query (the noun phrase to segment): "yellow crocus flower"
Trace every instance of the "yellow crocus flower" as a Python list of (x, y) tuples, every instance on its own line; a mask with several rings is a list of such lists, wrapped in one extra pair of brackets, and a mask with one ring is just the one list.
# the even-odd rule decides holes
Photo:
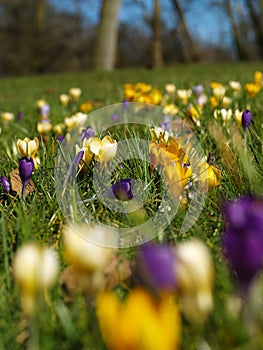
[(73, 101), (77, 101), (79, 98), (82, 92), (80, 88), (73, 87), (69, 89), (69, 94), (72, 100)]
[(262, 86), (263, 78), (263, 73), (260, 71), (255, 71), (254, 75), (254, 79), (253, 80), (255, 84), (260, 86), (261, 84)]
[(20, 139), (17, 140), (17, 149), (21, 157), (30, 157), (34, 158), (39, 147), (39, 141), (37, 137), (36, 137), (33, 139), (32, 140), (27, 137), (22, 140)]
[(210, 165), (206, 162), (205, 162), (201, 164), (200, 169), (199, 180), (202, 186), (206, 188), (208, 185), (208, 190), (209, 190), (219, 185), (220, 185), (221, 171), (213, 165)]
[(97, 315), (101, 331), (106, 343), (110, 350), (121, 350), (125, 349), (134, 350), (174, 350), (179, 349), (181, 328), (181, 321), (177, 306), (173, 297), (166, 295), (161, 298), (157, 301), (147, 291), (137, 288), (130, 292), (125, 301), (121, 303), (116, 294), (112, 292), (99, 294), (97, 301)]

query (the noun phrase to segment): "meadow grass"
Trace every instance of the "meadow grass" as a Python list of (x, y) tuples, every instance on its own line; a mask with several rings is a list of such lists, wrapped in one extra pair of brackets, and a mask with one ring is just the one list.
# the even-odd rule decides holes
[[(202, 329), (196, 327), (184, 320), (181, 349), (195, 349), (204, 338), (212, 349), (263, 349), (262, 332), (251, 338), (240, 318), (229, 314), (225, 306), (229, 297), (234, 293), (235, 284), (223, 256), (221, 242), (221, 236), (224, 226), (221, 210), (223, 201), (248, 193), (262, 195), (263, 172), (262, 153), (262, 91), (251, 100), (245, 93), (231, 104), (231, 108), (245, 109), (249, 106), (253, 113), (253, 122), (249, 132), (247, 141), (248, 153), (244, 152), (242, 129), (238, 135), (235, 129), (225, 130), (221, 123), (216, 127), (223, 132), (221, 141), (211, 134), (211, 123), (214, 119), (211, 107), (207, 105), (201, 118), (201, 127), (193, 129), (206, 155), (213, 151), (215, 155), (215, 163), (222, 172), (221, 185), (213, 189), (208, 193), (205, 206), (195, 225), (183, 234), (179, 234), (181, 221), (185, 214), (185, 208), (180, 208), (175, 219), (165, 230), (164, 241), (175, 243), (194, 237), (202, 239), (212, 251), (215, 267), (214, 310)], [(96, 108), (123, 101), (123, 84), (128, 83), (145, 82), (163, 90), (166, 83), (173, 83), (178, 88), (190, 88), (196, 84), (203, 84), (208, 90), (210, 81), (218, 81), (226, 85), (230, 79), (240, 81), (242, 85), (253, 79), (254, 72), (260, 69), (260, 62), (236, 64), (232, 63), (207, 65), (194, 64), (173, 66), (155, 70), (137, 69), (117, 70), (113, 72), (79, 72), (36, 76), (1, 78), (0, 108), (2, 112), (23, 112), (26, 116), (20, 121), (12, 121), (6, 124), (1, 121), (0, 148), (0, 174), (8, 178), (11, 171), (17, 167), (18, 159), (14, 154), (11, 144), (20, 138), (37, 136), (36, 125), (38, 118), (36, 100), (45, 99), (51, 107), (51, 120), (54, 124), (62, 121), (69, 112), (64, 110), (59, 103), (59, 94), (67, 92), (69, 88), (75, 86), (82, 89), (82, 101), (93, 100)], [(19, 290), (13, 279), (12, 262), (18, 248), (26, 241), (37, 241), (43, 245), (54, 246), (60, 256), (61, 272), (65, 266), (63, 256), (62, 231), (64, 219), (57, 201), (54, 186), (54, 168), (57, 145), (51, 138), (45, 143), (43, 139), (40, 144), (41, 168), (33, 174), (33, 180), (36, 190), (26, 198), (26, 202), (6, 194), (2, 186), (0, 190), (0, 208), (1, 212), (0, 231), (0, 349), (25, 349), (29, 335), (29, 325), (28, 320), (21, 311)], [(94, 311), (94, 303), (81, 293), (71, 296), (58, 283), (51, 293), (52, 304), (49, 308), (39, 305), (37, 324), (37, 333), (40, 349), (106, 349), (98, 329)], [(92, 209), (103, 221), (126, 225), (127, 217), (116, 218), (110, 211), (105, 210), (102, 205), (90, 203)], [(135, 173), (138, 179), (145, 175), (145, 164), (131, 161), (118, 176), (128, 177)], [(94, 190), (88, 186), (88, 171), (84, 177), (80, 176), (79, 184), (86, 197), (91, 197)], [(121, 252), (126, 257), (133, 256), (134, 250), (128, 249)], [(156, 210), (156, 202), (147, 206), (148, 213)], [(158, 200), (158, 195), (152, 185), (151, 190), (152, 196)], [(182, 105), (181, 117), (185, 118), (187, 113)], [(226, 144), (232, 147), (228, 155)], [(262, 329), (263, 323), (261, 318), (260, 323)], [(154, 184), (158, 185), (158, 177)]]

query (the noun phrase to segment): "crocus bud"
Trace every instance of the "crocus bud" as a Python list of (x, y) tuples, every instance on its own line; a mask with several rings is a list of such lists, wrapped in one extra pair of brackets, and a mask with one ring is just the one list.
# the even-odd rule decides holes
[(7, 192), (9, 193), (11, 189), (10, 183), (8, 181), (4, 176), (1, 176), (1, 182), (3, 186), (6, 191)]
[(30, 182), (31, 177), (34, 170), (34, 162), (32, 158), (30, 158), (24, 157), (20, 159), (19, 164), (19, 174), (24, 187), (25, 186)]
[(74, 164), (74, 165), (78, 166), (78, 165), (80, 162), (84, 155), (84, 151), (82, 150), (80, 150), (75, 157), (73, 162)]
[(142, 246), (139, 251), (137, 256), (136, 263), (136, 274), (141, 282), (146, 285), (155, 292), (164, 291), (171, 291), (175, 289), (176, 282), (175, 269), (174, 267), (176, 258), (174, 248), (165, 245), (149, 244), (149, 243)]
[[(132, 199), (133, 198), (133, 194), (132, 189), (133, 191), (133, 186), (132, 179), (123, 179), (121, 180), (110, 187), (109, 190), (106, 191), (105, 195), (109, 197), (116, 198), (123, 201), (127, 201)], [(111, 195), (113, 192), (113, 196)]]
[(71, 98), (73, 101), (77, 101), (79, 98), (82, 92), (80, 88), (77, 88), (73, 87), (69, 89), (69, 94)]
[(251, 123), (252, 119), (252, 115), (251, 111), (247, 110), (245, 110), (242, 114), (242, 125), (245, 131), (246, 130), (249, 128), (249, 127)]

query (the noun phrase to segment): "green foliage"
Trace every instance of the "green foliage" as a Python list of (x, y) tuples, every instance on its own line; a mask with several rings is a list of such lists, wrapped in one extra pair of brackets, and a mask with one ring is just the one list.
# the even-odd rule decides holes
[[(239, 316), (228, 315), (226, 305), (229, 297), (234, 290), (234, 281), (227, 268), (221, 246), (221, 233), (224, 225), (221, 213), (221, 206), (224, 199), (234, 198), (246, 193), (262, 194), (263, 173), (262, 138), (262, 92), (251, 101), (245, 96), (238, 100), (239, 108), (245, 108), (249, 101), (254, 118), (247, 139), (248, 153), (232, 141), (231, 134), (225, 134), (234, 150), (239, 181), (233, 176), (237, 175), (226, 163), (214, 138), (208, 133), (209, 121), (213, 120), (213, 110), (207, 106), (201, 121), (202, 128), (196, 130), (196, 134), (206, 154), (213, 151), (216, 159), (216, 164), (222, 171), (222, 184), (208, 193), (205, 207), (194, 226), (187, 232), (180, 235), (180, 224), (186, 212), (180, 208), (175, 219), (165, 231), (164, 240), (175, 243), (194, 237), (200, 238), (208, 245), (212, 252), (216, 271), (216, 278), (214, 294), (215, 308), (208, 321), (202, 330), (196, 329), (184, 320), (184, 328), (182, 340), (182, 349), (196, 349), (204, 336), (212, 349), (262, 349), (262, 335), (251, 340)], [(66, 112), (60, 106), (58, 96), (73, 86), (81, 87), (83, 93), (82, 100), (93, 100), (96, 106), (115, 103), (123, 100), (123, 83), (143, 81), (162, 89), (166, 83), (173, 83), (179, 88), (188, 88), (198, 83), (202, 83), (208, 91), (211, 80), (226, 83), (230, 80), (238, 80), (243, 84), (250, 80), (259, 63), (228, 64), (203, 66), (199, 65), (180, 65), (151, 71), (142, 69), (130, 70), (121, 70), (110, 73), (73, 73), (2, 79), (0, 101), (2, 111), (9, 111), (15, 113), (21, 111), (26, 114), (22, 121), (12, 121), (7, 125), (1, 122), (0, 147), (0, 174), (8, 178), (11, 171), (17, 167), (17, 158), (13, 157), (12, 144), (19, 138), (37, 136), (36, 126), (38, 115), (36, 108), (36, 100), (43, 98), (51, 105), (51, 119), (53, 124), (63, 121)], [(60, 255), (63, 266), (63, 259), (61, 234), (64, 221), (56, 199), (53, 180), (53, 171), (56, 152), (52, 152), (52, 144), (56, 150), (57, 144), (50, 138), (48, 145), (41, 141), (40, 148), (41, 168), (32, 176), (36, 191), (28, 196), (25, 201), (9, 196), (0, 186), (0, 209), (1, 213), (0, 228), (0, 274), (1, 278), (0, 291), (0, 349), (24, 349), (28, 339), (28, 321), (21, 312), (18, 289), (15, 285), (12, 272), (12, 262), (17, 249), (24, 243), (30, 241), (40, 241), (42, 245), (54, 246)], [(99, 332), (94, 311), (94, 302), (86, 295), (79, 293), (70, 297), (59, 283), (50, 296), (51, 300), (51, 307), (38, 310), (36, 323), (41, 349), (106, 349)], [(120, 174), (116, 173), (114, 181), (120, 177), (130, 177), (132, 173), (140, 179), (148, 173), (143, 162), (131, 160)], [(129, 217), (116, 217), (102, 206), (91, 202), (91, 209), (104, 221), (124, 225), (129, 223)], [(154, 211), (159, 198), (155, 188), (159, 180), (156, 176), (150, 189), (151, 195), (155, 202), (146, 204), (147, 215)], [(85, 198), (94, 195), (87, 179), (89, 172), (85, 176), (79, 175), (79, 185)], [(134, 248), (120, 251), (120, 255), (133, 258)], [(143, 221), (145, 213), (139, 213)]]

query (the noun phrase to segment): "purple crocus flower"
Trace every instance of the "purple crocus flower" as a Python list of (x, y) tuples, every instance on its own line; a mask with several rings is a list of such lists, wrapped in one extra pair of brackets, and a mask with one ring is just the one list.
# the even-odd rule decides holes
[(94, 129), (90, 126), (86, 127), (88, 128), (82, 130), (81, 136), (82, 142), (85, 139), (87, 139), (91, 137), (95, 137), (95, 133)]
[(23, 119), (24, 117), (24, 113), (20, 111), (17, 113), (17, 120), (19, 121)]
[(224, 208), (224, 215), (227, 223), (225, 231), (223, 235), (223, 245), (225, 249), (225, 254), (231, 268), (232, 268), (236, 275), (239, 286), (242, 292), (246, 293), (252, 281), (263, 267), (263, 201), (252, 197), (242, 197), (234, 201), (232, 201), (226, 204)]
[(163, 245), (148, 243), (141, 247), (137, 255), (135, 273), (141, 283), (146, 285), (150, 288), (155, 292), (162, 291), (173, 290), (176, 286), (175, 262), (176, 260), (175, 252), (173, 248), (167, 245)]
[(124, 99), (123, 102), (123, 108), (126, 112), (128, 109), (128, 107), (129, 103), (127, 99)]
[(40, 111), (40, 115), (45, 118), (49, 116), (50, 110), (50, 106), (47, 104), (43, 104), (45, 105), (41, 106)]
[(111, 118), (114, 122), (118, 122), (119, 120), (119, 116), (117, 114), (113, 114), (112, 113)]
[(57, 138), (60, 143), (62, 143), (64, 139), (64, 136), (62, 135), (58, 135), (58, 137)]
[(204, 90), (204, 89), (203, 85), (199, 84), (194, 86), (193, 86), (192, 90), (194, 94), (194, 95), (199, 96), (203, 94)]
[(160, 124), (160, 128), (161, 127), (166, 131), (171, 131), (171, 119), (169, 115), (164, 115), (163, 120)]
[(133, 187), (133, 180), (129, 178), (125, 179), (123, 179), (118, 182), (117, 182), (110, 187), (106, 192), (105, 190), (104, 196), (106, 196), (110, 198), (117, 199), (124, 201), (127, 201), (132, 199), (133, 197), (133, 191), (132, 193)]
[(242, 125), (245, 131), (248, 129), (251, 123), (252, 119), (252, 114), (250, 110), (245, 110), (242, 114)]
[(19, 164), (19, 174), (24, 187), (26, 187), (30, 180), (33, 172), (34, 170), (34, 162), (32, 158), (30, 158), (24, 157), (20, 159)]
[(10, 193), (11, 187), (11, 186), (8, 180), (3, 176), (1, 176), (1, 182), (6, 192)]

